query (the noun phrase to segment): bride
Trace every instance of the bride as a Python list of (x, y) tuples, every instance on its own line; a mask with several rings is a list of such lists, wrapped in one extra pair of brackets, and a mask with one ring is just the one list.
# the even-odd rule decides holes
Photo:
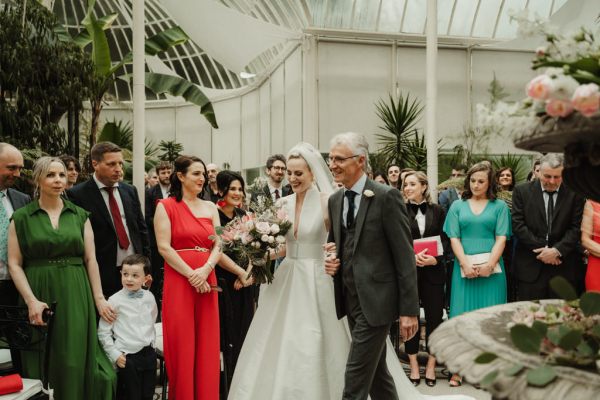
[[(273, 283), (261, 286), (258, 307), (242, 348), (229, 392), (228, 400), (300, 400), (311, 399), (318, 400), (341, 399), (343, 390), (347, 356), (350, 348), (350, 334), (345, 320), (338, 320), (335, 309), (333, 279), (325, 273), (323, 245), (326, 241), (329, 222), (327, 211), (328, 195), (333, 192), (332, 177), (320, 153), (309, 143), (299, 143), (288, 152), (287, 177), (294, 194), (280, 200), (294, 226), (287, 233), (285, 250), (276, 255), (286, 257), (275, 273)], [(429, 397), (420, 394), (408, 380), (389, 342), (387, 348), (388, 369), (394, 378), (399, 398), (403, 400), (422, 399)], [(447, 396), (446, 399), (469, 398), (462, 396)]]

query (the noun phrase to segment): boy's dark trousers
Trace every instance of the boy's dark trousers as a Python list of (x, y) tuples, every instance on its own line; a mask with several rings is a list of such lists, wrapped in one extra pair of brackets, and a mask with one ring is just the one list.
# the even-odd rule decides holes
[(117, 400), (152, 400), (155, 392), (157, 361), (157, 357), (155, 349), (148, 345), (138, 352), (133, 354), (127, 354), (125, 368), (118, 368), (117, 374), (118, 378), (117, 389)]

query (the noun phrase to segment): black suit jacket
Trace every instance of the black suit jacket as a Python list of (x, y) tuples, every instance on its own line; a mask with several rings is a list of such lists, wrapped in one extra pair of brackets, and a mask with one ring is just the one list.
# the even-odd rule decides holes
[(163, 198), (162, 190), (160, 184), (158, 184), (146, 190), (145, 207), (145, 220), (148, 232), (148, 234), (151, 246), (156, 247), (156, 240), (154, 230), (153, 222), (154, 216), (156, 209), (157, 202)]
[[(515, 273), (519, 280), (532, 283), (537, 280), (542, 268), (546, 267), (556, 269), (559, 274), (572, 281), (580, 279), (583, 272), (580, 248), (580, 229), (585, 199), (568, 189), (565, 185), (561, 185), (556, 200), (551, 232), (547, 244), (546, 239), (547, 230), (546, 213), (540, 180), (535, 180), (517, 186), (513, 192), (512, 223), (513, 235), (517, 238), (517, 242), (514, 255)], [(547, 246), (556, 248), (562, 254), (562, 264), (558, 266), (547, 265), (536, 259), (536, 254), (531, 250)]]
[[(118, 240), (110, 212), (105, 203), (99, 188), (92, 177), (88, 181), (78, 184), (68, 191), (69, 200), (91, 213), (90, 220), (94, 233), (96, 256), (100, 269), (101, 276), (109, 271), (115, 271)], [(135, 253), (142, 254), (150, 257), (150, 247), (146, 224), (141, 211), (140, 201), (136, 190), (133, 186), (120, 182), (118, 188), (124, 209), (130, 241), (133, 246)]]
[[(251, 202), (257, 202), (259, 197), (264, 197), (271, 201), (272, 201), (272, 198), (269, 187), (268, 185), (265, 185), (257, 191), (251, 192)], [(285, 197), (292, 194), (293, 192), (290, 185), (286, 184), (281, 187), (281, 197)]]
[(420, 277), (425, 279), (432, 284), (444, 284), (446, 280), (445, 265), (446, 255), (450, 248), (448, 236), (443, 231), (443, 227), (445, 219), (446, 213), (443, 208), (439, 205), (432, 203), (428, 205), (425, 215), (425, 228), (423, 236), (421, 236), (417, 222), (415, 218), (416, 214), (409, 208), (407, 209), (412, 239), (419, 239), (424, 237), (428, 237), (440, 235), (444, 251), (444, 255), (437, 256), (437, 265), (433, 266), (417, 267), (417, 271)]
[[(367, 178), (364, 190), (374, 192), (370, 198), (362, 194), (355, 222), (354, 250), (352, 264), (359, 302), (367, 322), (372, 326), (381, 326), (394, 322), (400, 316), (417, 316), (419, 312), (419, 301), (417, 291), (417, 280), (414, 254), (406, 209), (399, 191), (389, 186), (384, 186)], [(328, 209), (332, 227), (329, 232), (328, 242), (335, 242), (337, 250), (342, 248), (342, 215), (344, 190), (340, 189), (329, 197)], [(341, 318), (346, 315), (342, 277), (344, 264), (334, 277), (334, 285), (337, 317)]]
[(9, 188), (7, 190), (7, 196), (14, 210), (16, 210), (28, 204), (31, 200), (30, 196), (15, 189)]

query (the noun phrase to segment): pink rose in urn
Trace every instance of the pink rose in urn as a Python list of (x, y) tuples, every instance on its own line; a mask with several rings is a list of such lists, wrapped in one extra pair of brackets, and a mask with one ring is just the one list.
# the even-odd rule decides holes
[(527, 95), (534, 99), (540, 100), (544, 100), (548, 99), (554, 88), (553, 80), (547, 75), (540, 75), (531, 80), (527, 87)]
[(545, 108), (547, 114), (553, 117), (565, 117), (573, 112), (573, 107), (569, 100), (564, 100), (556, 99), (552, 99), (547, 101)]
[(594, 83), (587, 84), (584, 84), (578, 87), (575, 91), (572, 98), (572, 103), (575, 109), (585, 116), (589, 117), (597, 113), (600, 108), (600, 94), (598, 85)]

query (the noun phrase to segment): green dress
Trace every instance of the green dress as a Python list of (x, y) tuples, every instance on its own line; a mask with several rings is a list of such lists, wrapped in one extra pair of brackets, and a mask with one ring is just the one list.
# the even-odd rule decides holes
[[(443, 229), (449, 238), (459, 238), (466, 255), (471, 255), (491, 252), (496, 236), (505, 236), (509, 238), (511, 234), (511, 219), (509, 209), (504, 201), (498, 199), (494, 201), (488, 201), (483, 211), (477, 215), (473, 213), (467, 200), (460, 200), (453, 202), (447, 214)], [(451, 283), (451, 294), (449, 316), (451, 318), (470, 311), (494, 305), (506, 303), (507, 288), (504, 264), (501, 256), (500, 261), (502, 272), (483, 277), (470, 279), (461, 277), (461, 269), (457, 257), (455, 259)]]
[[(95, 307), (86, 268), (83, 262), (84, 250), (83, 231), (89, 213), (65, 200), (59, 220), (59, 227), (56, 231), (52, 226), (48, 214), (40, 208), (37, 200), (15, 211), (13, 218), (20, 248), (23, 258), (23, 267), (30, 286), (37, 299), (50, 305), (53, 301), (57, 303), (50, 349), (50, 360), (48, 374), (50, 388), (54, 389), (54, 398), (58, 400), (112, 400), (116, 385), (116, 375), (110, 362), (98, 342)], [(35, 352), (22, 352), (24, 376), (34, 378), (40, 378), (43, 354)]]

